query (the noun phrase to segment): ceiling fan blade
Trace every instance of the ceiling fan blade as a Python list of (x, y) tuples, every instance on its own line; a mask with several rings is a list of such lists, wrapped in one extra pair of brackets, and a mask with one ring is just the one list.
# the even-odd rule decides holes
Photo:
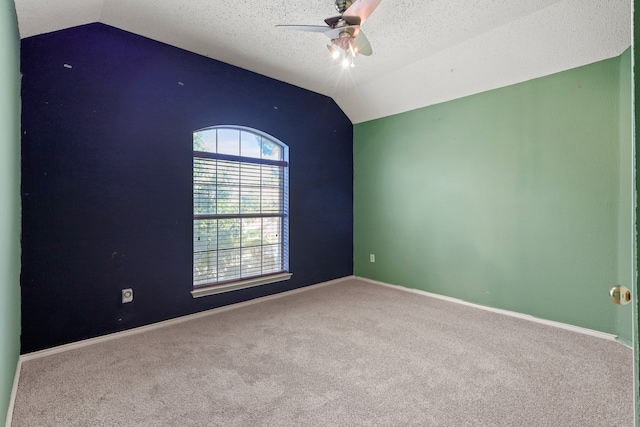
[(325, 34), (331, 39), (341, 38), (340, 37), (342, 33), (343, 36), (345, 32), (349, 33), (350, 37), (356, 37), (359, 30), (359, 26), (344, 26), (346, 27), (328, 28)]
[(357, 50), (357, 53), (362, 55), (369, 56), (373, 54), (372, 48), (368, 40), (362, 31), (360, 30), (357, 35), (354, 41), (354, 46)]
[(379, 4), (382, 0), (355, 0), (352, 4), (343, 14), (343, 19), (347, 20), (357, 18), (361, 19), (359, 24), (365, 23), (364, 22), (371, 14)]
[(342, 17), (343, 16), (333, 16), (335, 17), (331, 17), (324, 20), (325, 23), (331, 27), (334, 28), (335, 26)]
[(328, 31), (332, 30), (332, 28), (327, 26), (323, 26), (301, 25), (276, 25), (276, 27), (281, 29), (298, 31), (324, 33)]
[(335, 28), (339, 21), (341, 20), (345, 21), (347, 25), (352, 26), (356, 25), (360, 25), (361, 21), (360, 17), (358, 16), (352, 16), (346, 17), (341, 15), (341, 16), (330, 17), (330, 18), (325, 19), (325, 23), (330, 26), (330, 27)]

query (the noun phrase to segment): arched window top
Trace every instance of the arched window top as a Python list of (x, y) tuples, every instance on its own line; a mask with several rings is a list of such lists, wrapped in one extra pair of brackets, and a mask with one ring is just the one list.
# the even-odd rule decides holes
[(193, 143), (193, 148), (194, 152), (212, 153), (229, 156), (276, 161), (288, 161), (288, 148), (285, 144), (273, 137), (255, 129), (239, 126), (214, 126), (198, 130), (194, 132)]

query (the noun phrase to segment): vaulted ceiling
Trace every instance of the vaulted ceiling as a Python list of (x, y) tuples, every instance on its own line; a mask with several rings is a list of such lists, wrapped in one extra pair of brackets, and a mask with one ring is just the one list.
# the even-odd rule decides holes
[(276, 28), (278, 24), (324, 25), (323, 19), (336, 15), (334, 0), (308, 0), (295, 2), (282, 0), (60, 0), (45, 2), (41, 0), (15, 0), (21, 38), (93, 22), (100, 22), (203, 55), (332, 97), (354, 123), (370, 120), (524, 81), (620, 55), (631, 45), (631, 0), (383, 0), (362, 27), (374, 50), (372, 57), (357, 56), (354, 68), (344, 68), (331, 60), (326, 45), (330, 40), (322, 34), (288, 31)]

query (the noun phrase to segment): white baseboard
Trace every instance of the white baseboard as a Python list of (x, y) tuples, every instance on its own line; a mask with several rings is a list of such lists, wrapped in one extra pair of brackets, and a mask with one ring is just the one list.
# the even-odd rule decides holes
[(516, 312), (490, 307), (468, 302), (463, 300), (412, 288), (382, 282), (360, 277), (356, 277), (356, 279), (362, 281), (374, 284), (421, 295), (439, 299), (480, 309), (500, 314), (530, 321), (567, 330), (595, 337), (618, 342), (623, 345), (627, 344), (618, 340), (616, 335), (611, 334), (560, 322), (543, 319), (533, 316)]
[(151, 324), (94, 338), (84, 340), (51, 348), (26, 354), (20, 356), (20, 361), (26, 361), (40, 358), (80, 348), (99, 343), (138, 334), (157, 329), (204, 317), (247, 306), (279, 298), (338, 283), (355, 278), (355, 276), (346, 276), (344, 277), (275, 294), (217, 308), (172, 319)]
[(7, 412), (5, 423), (5, 427), (11, 427), (12, 422), (12, 418), (14, 409), (20, 375), (22, 362), (19, 357), (17, 363), (16, 370), (15, 374), (8, 407)]

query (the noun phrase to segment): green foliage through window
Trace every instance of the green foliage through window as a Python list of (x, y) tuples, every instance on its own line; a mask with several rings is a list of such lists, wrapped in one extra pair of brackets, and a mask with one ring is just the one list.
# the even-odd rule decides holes
[(287, 146), (257, 131), (236, 127), (213, 127), (194, 132), (193, 139), (193, 210), (194, 214), (193, 235), (193, 282), (195, 287), (212, 285), (283, 272), (288, 268), (287, 236), (288, 232), (287, 198)]

